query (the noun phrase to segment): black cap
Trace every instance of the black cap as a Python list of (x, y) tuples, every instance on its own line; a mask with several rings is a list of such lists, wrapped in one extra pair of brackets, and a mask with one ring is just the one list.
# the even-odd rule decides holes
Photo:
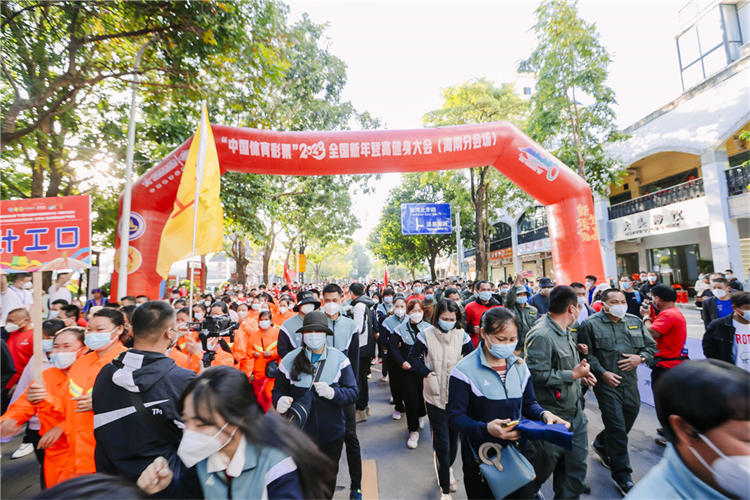
[(303, 320), (303, 326), (297, 330), (297, 333), (314, 332), (324, 332), (329, 335), (333, 335), (333, 331), (328, 327), (328, 318), (324, 312), (320, 311), (313, 311), (307, 314), (306, 314)]
[(539, 281), (539, 287), (544, 288), (551, 288), (555, 286), (551, 279), (546, 277), (542, 277)]
[(314, 294), (310, 291), (301, 291), (297, 296), (297, 303), (293, 306), (293, 311), (298, 312), (299, 306), (306, 304), (314, 304), (316, 309), (320, 307), (320, 301), (316, 300)]

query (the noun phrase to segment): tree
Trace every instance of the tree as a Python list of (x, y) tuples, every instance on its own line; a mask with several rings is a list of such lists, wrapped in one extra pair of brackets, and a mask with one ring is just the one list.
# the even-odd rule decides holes
[(435, 267), (437, 256), (446, 252), (450, 253), (455, 246), (456, 239), (455, 233), (439, 235), (403, 235), (401, 231), (401, 203), (450, 203), (453, 211), (459, 208), (463, 229), (462, 237), (469, 237), (471, 229), (471, 214), (465, 176), (459, 171), (444, 171), (409, 174), (404, 175), (402, 184), (391, 191), (378, 223), (370, 235), (368, 245), (375, 255), (389, 265), (402, 264), (412, 270), (412, 278), (416, 273), (416, 269), (426, 261), (433, 280), (437, 277)]
[(605, 144), (622, 140), (626, 137), (618, 131), (612, 106), (616, 104), (615, 92), (605, 84), (611, 57), (601, 44), (594, 24), (585, 22), (578, 14), (576, 2), (565, 0), (544, 0), (536, 10), (537, 21), (533, 28), (539, 43), (528, 59), (521, 63), (519, 70), (537, 74), (536, 90), (531, 99), (532, 107), (528, 130), (531, 136), (550, 150), (563, 162), (576, 168), (579, 175), (587, 180), (593, 189), (605, 193), (610, 183), (618, 179), (623, 167), (607, 155), (604, 149)]
[(349, 277), (354, 280), (365, 280), (369, 274), (372, 267), (372, 262), (365, 246), (359, 243), (354, 243), (347, 255), (348, 260), (351, 262), (351, 269)]
[[(443, 105), (441, 109), (426, 113), (424, 117), (425, 124), (435, 126), (483, 123), (504, 120), (512, 121), (522, 129), (528, 109), (527, 103), (515, 93), (512, 84), (502, 84), (498, 87), (486, 79), (479, 79), (453, 87), (449, 87), (443, 90)], [(492, 166), (478, 166), (469, 170), (471, 201), (474, 213), (474, 240), (476, 251), (476, 267), (478, 279), (487, 279), (489, 275), (489, 250), (492, 227), (490, 223), (490, 198), (494, 196), (496, 202), (518, 193), (509, 181), (498, 174)]]

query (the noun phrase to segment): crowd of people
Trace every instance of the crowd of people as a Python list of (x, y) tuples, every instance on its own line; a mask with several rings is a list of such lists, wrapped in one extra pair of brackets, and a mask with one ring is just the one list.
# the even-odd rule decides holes
[[(702, 274), (696, 288), (706, 328), (702, 348), (709, 361), (689, 361), (686, 348), (687, 328), (674, 288), (660, 283), (656, 272), (610, 279), (587, 275), (584, 282), (563, 284), (544, 277), (533, 283), (520, 272), (510, 283), (463, 279), (269, 284), (256, 286), (233, 283), (189, 297), (185, 287), (168, 290), (166, 297), (125, 296), (116, 301), (97, 290), (81, 304), (65, 286), (70, 276), (61, 272), (44, 297), (42, 380), (32, 380), (31, 275), (0, 276), (2, 343), (2, 408), (0, 435), (7, 440), (23, 432), (24, 441), (14, 456), (35, 452), (40, 464), (41, 498), (61, 498), (78, 488), (110, 491), (114, 487), (162, 498), (331, 498), (342, 453), (347, 452), (350, 498), (362, 499), (362, 456), (357, 430), (371, 415), (368, 384), (378, 382), (371, 370), (375, 365), (391, 391), (392, 419), (404, 425), (405, 453), (419, 446), (420, 430), (429, 420), (440, 500), (448, 500), (458, 487), (452, 466), (460, 450), (465, 491), (469, 498), (535, 498), (551, 476), (555, 498), (577, 498), (592, 491), (586, 479), (589, 439), (585, 393), (592, 390), (605, 427), (590, 445), (623, 496), (642, 498), (749, 498), (750, 484), (750, 293), (725, 273)], [(637, 366), (648, 365), (661, 428), (653, 430), (656, 441), (666, 448), (662, 462), (637, 484), (633, 482), (628, 435), (640, 411)]]

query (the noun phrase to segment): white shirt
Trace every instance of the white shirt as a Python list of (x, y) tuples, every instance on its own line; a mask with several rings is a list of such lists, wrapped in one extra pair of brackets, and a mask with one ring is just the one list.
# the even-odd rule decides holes
[(735, 329), (735, 335), (733, 341), (733, 346), (732, 350), (736, 365), (741, 368), (747, 371), (750, 371), (750, 324), (743, 324), (734, 319), (733, 320), (733, 325)]
[(241, 475), (244, 469), (245, 461), (246, 441), (244, 435), (242, 435), (238, 446), (232, 458), (230, 459), (220, 451), (210, 456), (207, 460), (207, 473), (213, 473), (223, 471), (228, 475), (235, 478)]
[(49, 296), (49, 304), (51, 305), (54, 301), (59, 299), (66, 300), (68, 304), (72, 303), (72, 294), (70, 290), (64, 285), (60, 288), (57, 284), (53, 284), (48, 290)]
[(24, 308), (30, 311), (30, 308), (33, 302), (33, 297), (31, 292), (27, 290), (19, 289), (11, 285), (7, 288), (5, 292), (0, 293), (2, 307), (0, 311), (0, 326), (5, 326), (7, 316), (9, 312), (19, 308)]

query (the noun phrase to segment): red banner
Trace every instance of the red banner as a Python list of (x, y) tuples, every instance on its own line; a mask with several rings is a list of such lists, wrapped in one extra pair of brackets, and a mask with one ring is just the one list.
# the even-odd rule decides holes
[(0, 269), (6, 273), (44, 271), (62, 269), (81, 270), (89, 267), (91, 259), (90, 239), (90, 200), (88, 195), (78, 196), (0, 201)]

